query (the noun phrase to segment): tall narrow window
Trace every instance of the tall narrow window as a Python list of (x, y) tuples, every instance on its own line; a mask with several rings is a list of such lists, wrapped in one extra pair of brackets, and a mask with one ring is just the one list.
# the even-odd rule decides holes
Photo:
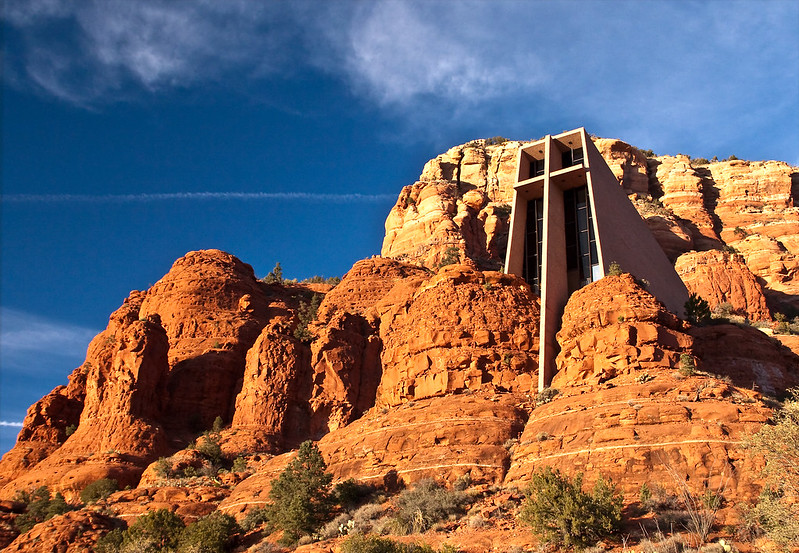
[(523, 269), (523, 277), (530, 285), (535, 294), (540, 294), (542, 256), (543, 234), (544, 203), (543, 198), (533, 199), (527, 202), (527, 213), (525, 239), (525, 253)]
[(583, 162), (583, 148), (577, 148), (575, 149), (570, 149), (566, 151), (562, 152), (562, 167), (565, 168), (580, 164)]
[(530, 166), (530, 179), (544, 174), (545, 168), (544, 159), (532, 159)]
[(592, 218), (592, 213), (587, 186), (564, 191), (564, 214), (565, 220), (567, 275), (569, 292), (572, 292), (593, 281), (593, 275), (598, 273), (598, 258)]

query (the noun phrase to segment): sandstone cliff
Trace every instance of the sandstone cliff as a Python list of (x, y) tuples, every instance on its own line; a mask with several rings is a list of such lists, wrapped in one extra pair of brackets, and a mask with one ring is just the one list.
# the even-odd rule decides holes
[[(537, 394), (539, 300), (521, 279), (495, 271), (503, 262), (518, 142), (473, 141), (430, 160), (417, 183), (404, 188), (387, 219), (383, 256), (358, 261), (334, 289), (258, 281), (249, 265), (218, 249), (190, 252), (148, 291), (133, 291), (88, 348), (86, 360), (68, 380), (30, 408), (17, 444), (0, 462), (0, 543), (14, 551), (86, 549), (113, 527), (153, 509), (168, 508), (189, 522), (218, 509), (240, 518), (268, 501), (269, 486), (305, 439), (316, 440), (337, 482), (349, 478), (380, 486), (387, 494), (426, 477), (449, 483), (469, 481), (486, 496), (482, 509), (500, 539), (519, 533), (513, 518), (498, 515), (535, 469), (550, 465), (570, 474), (583, 470), (590, 482), (601, 475), (615, 479), (631, 505), (644, 483), (667, 486), (673, 472), (688, 478), (697, 489), (716, 489), (723, 481), (729, 506), (760, 493), (759, 461), (740, 450), (741, 439), (769, 419), (773, 397), (799, 383), (799, 342), (789, 335), (778, 341), (751, 327), (730, 325), (693, 327), (670, 313), (630, 275), (607, 277), (574, 293), (566, 306), (557, 338), (560, 351), (551, 390)], [(798, 307), (795, 289), (797, 215), (793, 195), (797, 170), (783, 163), (727, 161), (698, 166), (685, 156), (645, 157), (638, 149), (616, 139), (595, 139), (598, 148), (690, 288), (711, 303), (753, 320), (769, 320), (773, 311)], [(8, 524), (20, 510), (9, 498), (43, 484), (74, 501), (87, 484), (105, 476), (128, 486), (102, 504), (57, 517), (18, 537)], [(219, 417), (225, 428), (213, 434), (229, 472), (218, 472), (194, 440)], [(310, 304), (315, 293), (322, 298), (314, 321), (300, 320), (301, 304)], [(467, 552), (494, 538), (470, 534)], [(471, 525), (458, 521), (453, 532)]]

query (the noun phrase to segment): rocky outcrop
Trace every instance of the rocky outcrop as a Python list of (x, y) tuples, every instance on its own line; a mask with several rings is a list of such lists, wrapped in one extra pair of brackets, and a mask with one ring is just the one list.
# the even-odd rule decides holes
[[(698, 361), (698, 368), (704, 371), (726, 377), (739, 387), (758, 391), (771, 396), (783, 396), (788, 389), (799, 385), (799, 355), (784, 345), (775, 337), (770, 337), (756, 328), (726, 324), (692, 328), (690, 332), (694, 339), (693, 352)], [(789, 339), (797, 337), (785, 336)]]
[(33, 553), (48, 551), (63, 553), (82, 553), (88, 551), (93, 551), (97, 540), (108, 532), (119, 527), (119, 521), (105, 514), (98, 512), (82, 510), (77, 512), (70, 512), (57, 516), (37, 525), (28, 532), (19, 536), (2, 551), (6, 552)]
[(501, 483), (511, 458), (505, 443), (519, 436), (527, 416), (523, 407), (530, 399), (518, 394), (494, 394), (488, 391), (479, 392), (420, 400), (394, 409), (375, 409), (354, 423), (327, 435), (318, 443), (330, 470), (337, 479), (352, 478), (391, 489), (426, 478), (453, 483), (458, 477), (469, 474), (473, 483)]
[(167, 437), (160, 423), (163, 412), (163, 390), (168, 374), (167, 352), (168, 346), (166, 336), (156, 317), (145, 320), (139, 320), (118, 331), (113, 354), (108, 364), (89, 366), (86, 378), (86, 397), (77, 427), (61, 446), (46, 458), (5, 486), (0, 492), (3, 497), (12, 497), (16, 490), (29, 490), (43, 485), (62, 493), (69, 499), (75, 498), (86, 485), (101, 478), (115, 478), (122, 486), (135, 484), (144, 467), (151, 461), (168, 450)]
[(708, 377), (681, 378), (681, 374), (666, 370), (649, 370), (638, 375), (647, 375), (647, 381), (638, 383), (633, 379), (618, 382), (612, 387), (600, 387), (574, 396), (565, 388), (552, 401), (536, 408), (532, 413), (518, 444), (514, 449), (506, 483), (524, 485), (534, 471), (550, 465), (569, 475), (583, 471), (589, 484), (600, 476), (612, 479), (630, 499), (636, 499), (644, 482), (652, 489), (660, 485), (673, 493), (677, 489), (672, 474), (688, 479), (692, 489), (700, 494), (706, 489), (722, 492), (731, 503), (753, 499), (759, 492), (758, 474), (760, 466), (740, 449), (740, 441), (769, 419), (770, 411), (761, 402), (757, 393), (734, 387), (716, 378)]
[(89, 345), (87, 351), (86, 361), (69, 375), (69, 383), (66, 387), (60, 386), (30, 407), (15, 445), (0, 461), (0, 487), (23, 474), (60, 447), (72, 432), (77, 428), (84, 405), (87, 374), (93, 369), (108, 366), (125, 329), (139, 318), (139, 310), (144, 296), (144, 292), (132, 291), (121, 307), (111, 314), (107, 328), (95, 337)]
[(313, 386), (310, 403), (312, 413), (311, 424), (311, 436), (318, 439), (329, 431), (345, 426), (358, 418), (374, 405), (377, 389), (382, 373), (380, 354), (382, 345), (377, 333), (377, 325), (368, 321), (363, 316), (346, 312), (339, 312), (331, 320), (312, 344)]
[(325, 295), (318, 309), (317, 320), (322, 323), (327, 323), (336, 313), (345, 312), (363, 315), (378, 302), (389, 294), (394, 287), (406, 282), (418, 282), (429, 277), (429, 271), (418, 266), (402, 263), (393, 259), (377, 257), (357, 261), (346, 274), (338, 285)]
[(381, 317), (380, 336), (383, 342), (382, 362), (383, 372), (375, 403), (380, 406), (392, 406), (411, 400), (468, 390), (487, 388), (499, 390), (528, 392), (536, 381), (538, 326), (538, 301), (525, 282), (517, 277), (494, 272), (483, 273), (462, 265), (451, 265), (444, 268), (420, 286), (406, 303), (396, 305)]
[(595, 386), (620, 376), (628, 376), (643, 370), (679, 367), (681, 353), (691, 350), (692, 338), (683, 330), (683, 323), (672, 314), (653, 296), (641, 287), (629, 273), (619, 276), (608, 276), (573, 293), (565, 307), (561, 328), (556, 337), (561, 350), (556, 359), (557, 372), (552, 381), (552, 388), (583, 385)]
[(218, 250), (204, 250), (189, 253), (175, 262), (169, 272), (150, 289), (141, 307), (141, 317), (158, 314), (169, 340), (169, 373), (165, 420), (170, 431), (190, 437), (209, 427), (219, 415), (226, 421), (231, 421), (238, 384), (242, 378), (246, 352), (252, 346), (266, 322), (267, 298), (251, 267), (229, 254)]
[(237, 432), (246, 434), (250, 449), (275, 453), (295, 447), (310, 435), (308, 401), (311, 389), (310, 356), (307, 347), (293, 337), (280, 332), (279, 327), (271, 325), (264, 329), (247, 354), (242, 387), (236, 399), (236, 406), (232, 426)]
[(622, 141), (614, 139), (593, 138), (593, 142), (626, 193), (630, 194), (649, 195), (648, 161), (645, 155), (638, 149)]
[[(723, 361), (717, 363), (713, 356), (724, 345), (713, 345), (713, 338), (689, 335), (690, 329), (668, 312), (629, 275), (604, 278), (574, 293), (566, 306), (558, 341), (561, 348), (557, 361), (559, 370), (552, 382), (552, 391), (539, 397), (539, 404), (533, 411), (513, 455), (506, 482), (520, 484), (528, 480), (533, 471), (550, 465), (568, 474), (583, 471), (591, 482), (600, 475), (614, 479), (630, 497), (638, 493), (644, 483), (675, 489), (674, 474), (688, 479), (697, 492), (707, 487), (724, 493), (732, 502), (755, 497), (759, 491), (756, 462), (742, 452), (739, 445), (742, 438), (768, 419), (770, 411), (763, 403), (758, 392), (734, 386), (730, 369)], [(688, 360), (702, 368), (706, 359), (718, 375), (695, 375)], [(789, 366), (787, 357), (782, 358), (784, 372)]]
[(731, 305), (732, 313), (744, 316), (751, 320), (770, 320), (771, 318), (762, 286), (755, 276), (746, 265), (741, 255), (716, 250), (701, 252), (689, 252), (682, 255), (676, 261), (675, 268), (689, 291), (702, 297), (713, 308), (725, 303)]

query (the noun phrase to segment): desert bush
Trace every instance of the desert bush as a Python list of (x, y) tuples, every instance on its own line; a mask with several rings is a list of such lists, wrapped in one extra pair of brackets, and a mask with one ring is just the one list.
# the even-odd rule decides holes
[(100, 538), (98, 540), (94, 549), (95, 553), (118, 553), (120, 550), (125, 536), (125, 532), (122, 529), (118, 528), (109, 532)]
[(285, 544), (294, 543), (304, 534), (310, 534), (330, 517), (333, 501), (330, 486), (332, 475), (326, 471), (326, 465), (319, 450), (313, 442), (307, 441), (300, 445), (297, 457), (291, 461), (277, 479), (273, 482), (269, 495), (271, 502), (266, 508), (266, 518), (273, 527), (283, 531), (281, 542)]
[(536, 399), (536, 406), (545, 404), (550, 402), (559, 392), (559, 390), (553, 388), (547, 387), (542, 390), (537, 394)]
[(397, 542), (388, 538), (381, 538), (373, 535), (367, 536), (360, 534), (354, 534), (346, 539), (341, 545), (340, 549), (341, 553), (438, 553), (455, 553), (455, 550), (450, 546), (443, 546), (439, 551), (426, 544), (413, 544)]
[(702, 325), (707, 323), (711, 318), (711, 313), (708, 302), (695, 293), (691, 293), (688, 300), (684, 305), (686, 317), (690, 323), (697, 325)]
[(622, 497), (611, 483), (601, 478), (597, 481), (591, 494), (582, 491), (582, 474), (577, 474), (573, 480), (561, 475), (559, 471), (547, 467), (534, 473), (518, 518), (532, 527), (534, 533), (541, 537), (544, 541), (583, 548), (593, 544), (618, 530), (621, 520)]
[(251, 531), (268, 523), (268, 513), (266, 508), (254, 508), (249, 510), (240, 525), (245, 531)]
[(170, 478), (174, 476), (172, 469), (172, 465), (171, 458), (167, 457), (160, 457), (156, 462), (154, 469), (156, 475), (160, 477), (165, 479)]
[(691, 376), (695, 374), (696, 369), (695, 362), (692, 356), (686, 353), (682, 353), (680, 356), (680, 373), (686, 376)]
[(374, 493), (375, 489), (371, 486), (350, 478), (344, 481), (337, 483), (334, 488), (334, 496), (339, 505), (347, 509), (351, 509), (362, 503)]
[(202, 455), (216, 467), (220, 466), (223, 456), (219, 441), (220, 437), (218, 433), (205, 432), (202, 437), (198, 439), (197, 447), (197, 451)]
[(232, 536), (237, 532), (238, 528), (236, 523), (232, 516), (216, 511), (186, 527), (181, 533), (178, 542), (177, 553), (225, 553), (231, 544)]
[(248, 467), (247, 461), (245, 457), (240, 455), (235, 458), (232, 464), (231, 471), (234, 472), (242, 472), (247, 471)]
[(639, 150), (644, 156), (648, 158), (652, 158), (656, 157), (656, 154), (654, 153), (652, 149), (639, 149)]
[(683, 526), (698, 537), (701, 543), (705, 543), (710, 532), (715, 522), (717, 514), (723, 503), (723, 494), (726, 488), (728, 477), (721, 473), (721, 482), (717, 489), (704, 488), (700, 493), (690, 488), (687, 477), (682, 477), (671, 465), (665, 464), (665, 468), (675, 485), (677, 497), (682, 506), (685, 520)]
[(96, 501), (105, 499), (114, 492), (118, 490), (118, 484), (116, 480), (104, 478), (95, 481), (86, 486), (80, 493), (80, 498), (83, 503), (87, 504), (96, 502)]
[(509, 141), (510, 140), (506, 138), (501, 136), (496, 136), (489, 138), (485, 139), (485, 144), (488, 145), (500, 145), (504, 143)]
[(262, 282), (269, 284), (282, 284), (284, 280), (282, 268), (279, 262), (278, 262), (270, 273), (266, 274), (268, 275), (262, 279)]
[(608, 276), (618, 276), (622, 275), (624, 271), (622, 269), (619, 263), (612, 261), (609, 265), (608, 272)]
[(304, 342), (308, 342), (312, 341), (314, 337), (308, 327), (310, 323), (316, 319), (318, 309), (321, 299), (320, 294), (313, 294), (310, 303), (300, 301), (297, 314), (298, 318), (298, 324), (294, 331), (294, 337), (299, 340)]
[(764, 470), (767, 486), (756, 504), (751, 511), (750, 518), (758, 523), (763, 529), (768, 537), (781, 544), (799, 544), (799, 505), (795, 500), (799, 495), (799, 387), (789, 390), (790, 396), (775, 413), (770, 424), (763, 425), (760, 430), (748, 439), (745, 444), (747, 448), (764, 456), (766, 462)]
[(358, 532), (365, 533), (373, 529), (373, 522), (381, 517), (385, 513), (385, 509), (380, 505), (372, 503), (364, 505), (357, 509), (352, 515), (352, 519), (354, 523), (354, 530)]
[(14, 500), (25, 504), (25, 511), (16, 517), (14, 523), (21, 533), (25, 533), (39, 523), (74, 509), (73, 507), (68, 504), (60, 493), (56, 493), (52, 498), (49, 490), (46, 486), (42, 486), (31, 492), (24, 491), (20, 491), (15, 495)]
[(73, 424), (69, 424), (65, 429), (65, 435), (67, 438), (71, 436), (76, 430), (77, 429), (77, 425)]
[(395, 504), (397, 511), (393, 518), (393, 523), (397, 532), (401, 534), (418, 533), (426, 531), (435, 523), (448, 517), (462, 512), (464, 507), (469, 501), (469, 495), (461, 491), (447, 490), (433, 480), (427, 479), (417, 482), (413, 489), (403, 491), (397, 498)]
[(140, 516), (133, 525), (125, 531), (120, 550), (125, 553), (136, 551), (174, 551), (177, 546), (181, 533), (185, 526), (179, 516), (166, 509), (159, 509)]
[(456, 246), (447, 247), (440, 260), (437, 266), (439, 268), (450, 265), (460, 263), (460, 251)]

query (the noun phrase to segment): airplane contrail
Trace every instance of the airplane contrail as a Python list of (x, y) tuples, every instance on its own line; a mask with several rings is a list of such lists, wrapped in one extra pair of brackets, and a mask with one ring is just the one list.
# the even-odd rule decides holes
[(392, 201), (396, 200), (397, 194), (370, 194), (350, 193), (346, 194), (295, 192), (178, 192), (174, 193), (156, 193), (108, 195), (73, 194), (9, 194), (0, 196), (0, 201), (10, 203), (120, 203), (151, 202), (177, 200), (256, 200), (303, 201), (345, 203), (362, 203)]

